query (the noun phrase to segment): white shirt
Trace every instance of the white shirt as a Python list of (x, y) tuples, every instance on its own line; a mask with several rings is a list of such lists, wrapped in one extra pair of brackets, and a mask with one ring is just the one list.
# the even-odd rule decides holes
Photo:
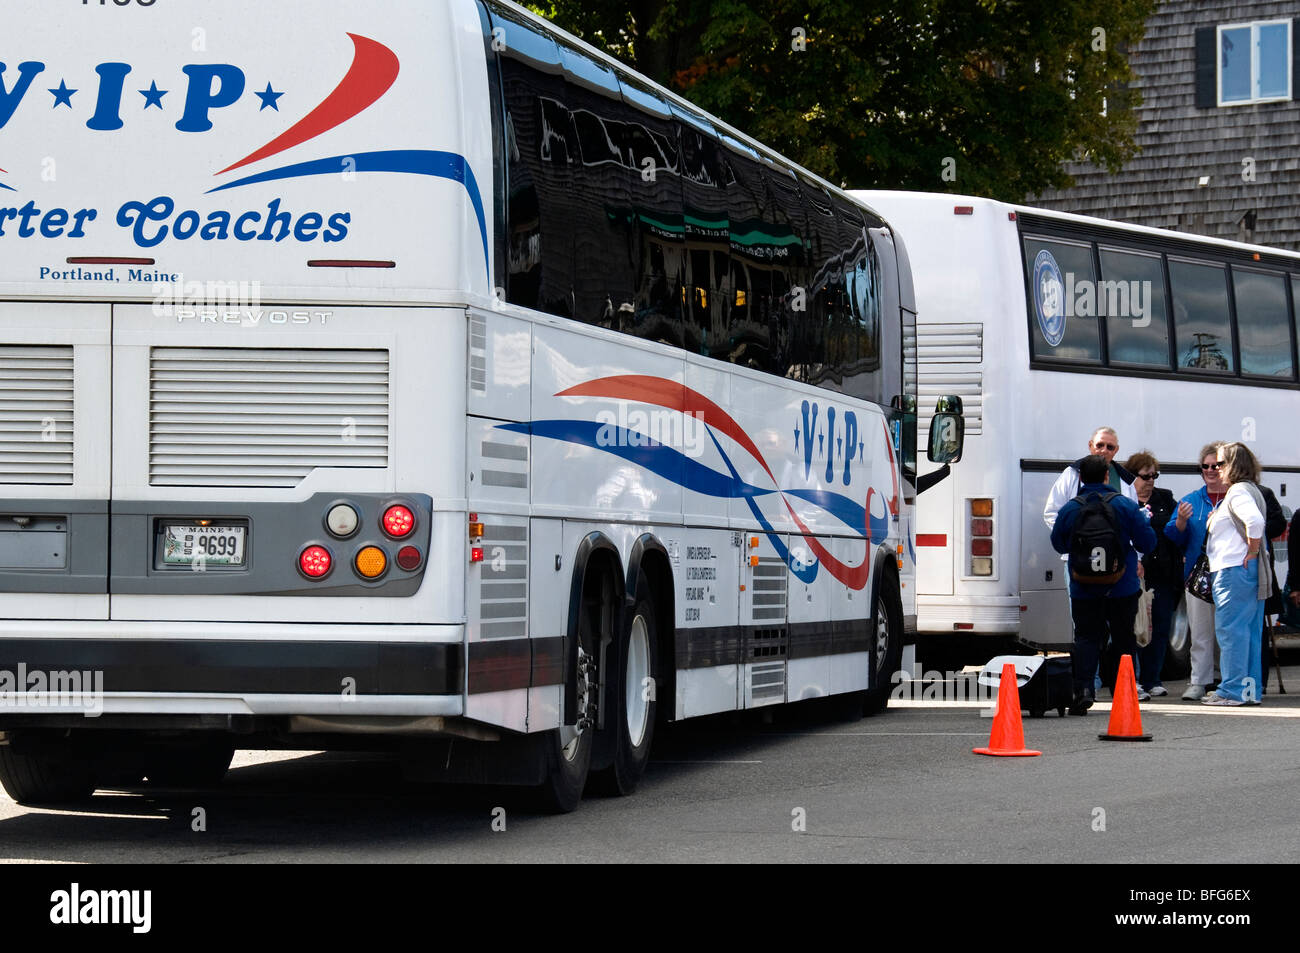
[(1207, 547), (1207, 554), (1211, 571), (1242, 565), (1248, 554), (1248, 545), (1229, 513), (1229, 509), (1245, 526), (1247, 534), (1252, 538), (1263, 539), (1265, 518), (1256, 504), (1245, 483), (1236, 483), (1231, 486), (1223, 500), (1211, 515), (1208, 524), (1209, 531)]
[[(1049, 530), (1053, 529), (1058, 512), (1069, 501), (1077, 496), (1080, 483), (1080, 471), (1073, 467), (1067, 467), (1055, 482), (1049, 494), (1043, 513), (1044, 519)], [(1126, 483), (1121, 480), (1122, 494), (1136, 503), (1138, 498), (1133, 483)]]

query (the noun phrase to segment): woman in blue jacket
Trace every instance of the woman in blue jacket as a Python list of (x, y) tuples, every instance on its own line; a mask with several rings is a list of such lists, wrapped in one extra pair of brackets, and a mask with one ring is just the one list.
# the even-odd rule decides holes
[[(1168, 522), (1163, 529), (1164, 535), (1182, 549), (1184, 559), (1183, 574), (1184, 584), (1191, 573), (1205, 546), (1207, 522), (1216, 505), (1223, 499), (1226, 491), (1219, 478), (1218, 452), (1223, 442), (1214, 442), (1203, 446), (1199, 458), (1204, 486), (1183, 497), (1178, 506), (1176, 519)], [(1197, 701), (1203, 698), (1213, 681), (1215, 642), (1214, 603), (1203, 601), (1188, 593), (1185, 601), (1190, 630), (1191, 671), (1188, 688), (1181, 697), (1185, 700)]]

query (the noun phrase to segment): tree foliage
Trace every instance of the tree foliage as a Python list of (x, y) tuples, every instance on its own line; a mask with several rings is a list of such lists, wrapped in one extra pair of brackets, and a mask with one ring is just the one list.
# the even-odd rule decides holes
[(1015, 201), (1070, 182), (1062, 161), (1083, 158), (1115, 171), (1133, 153), (1138, 93), (1126, 86), (1133, 78), (1125, 51), (1140, 39), (1156, 0), (934, 0), (551, 0), (532, 9), (799, 163), (847, 187), (954, 191)]

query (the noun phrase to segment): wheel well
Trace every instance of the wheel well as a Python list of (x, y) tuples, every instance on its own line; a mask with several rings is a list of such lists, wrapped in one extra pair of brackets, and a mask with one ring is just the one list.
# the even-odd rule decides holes
[[(903, 618), (899, 575), (896, 560), (891, 553), (882, 548), (877, 560), (877, 565), (875, 575), (875, 594), (883, 599), (887, 610), (897, 614), (899, 640), (903, 637)], [(871, 669), (873, 681), (877, 675), (874, 660)], [(871, 619), (875, 617), (875, 603), (873, 599)], [(872, 688), (877, 691), (881, 690), (882, 686), (873, 684)]]
[(598, 598), (602, 604), (601, 613), (610, 613), (609, 625), (596, 628), (603, 636), (600, 648), (603, 656), (604, 644), (622, 623), (621, 616), (624, 594), (624, 583), (618, 551), (610, 541), (600, 533), (591, 533), (582, 540), (575, 558), (573, 583), (571, 593), (567, 644), (566, 648), (565, 705), (564, 714), (565, 724), (572, 724), (577, 718), (577, 687), (575, 681), (580, 614), (585, 611), (584, 603), (591, 598)]
[(655, 686), (659, 721), (671, 721), (675, 713), (675, 640), (676, 636), (674, 592), (672, 570), (666, 554), (658, 549), (648, 549), (639, 560), (639, 569), (645, 576), (649, 586), (657, 624), (657, 656), (658, 682)]

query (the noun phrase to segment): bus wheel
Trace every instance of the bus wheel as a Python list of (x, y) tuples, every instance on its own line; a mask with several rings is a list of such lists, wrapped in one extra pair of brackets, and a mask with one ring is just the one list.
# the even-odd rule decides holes
[(225, 739), (209, 739), (183, 747), (170, 747), (150, 751), (147, 756), (143, 773), (147, 778), (151, 786), (166, 787), (212, 787), (220, 784), (228, 770), (234, 751), (233, 744)]
[[(575, 725), (561, 727), (542, 734), (536, 742), (542, 746), (545, 776), (543, 782), (532, 789), (531, 805), (545, 813), (570, 813), (577, 808), (587, 783), (592, 752), (594, 703), (597, 681), (595, 656), (591, 651), (594, 645), (589, 609), (584, 608), (579, 621), (579, 638), (576, 680), (577, 704), (577, 720)], [(593, 611), (599, 611), (598, 603)]]
[(880, 580), (870, 625), (870, 648), (873, 683), (875, 687), (867, 692), (865, 710), (867, 714), (875, 714), (886, 709), (894, 673), (898, 671), (901, 664), (903, 626), (901, 600), (897, 588), (897, 577), (887, 571)]
[(654, 605), (649, 596), (649, 581), (642, 575), (638, 582), (638, 599), (621, 634), (611, 679), (606, 694), (608, 708), (604, 731), (610, 733), (614, 748), (612, 764), (592, 774), (591, 788), (597, 793), (615, 796), (631, 794), (635, 790), (648, 762), (657, 714), (658, 659), (657, 626)]
[(96, 785), (92, 767), (74, 755), (34, 751), (22, 753), (15, 752), (10, 744), (0, 745), (0, 784), (15, 802), (25, 805), (65, 804), (87, 800), (94, 792)]

